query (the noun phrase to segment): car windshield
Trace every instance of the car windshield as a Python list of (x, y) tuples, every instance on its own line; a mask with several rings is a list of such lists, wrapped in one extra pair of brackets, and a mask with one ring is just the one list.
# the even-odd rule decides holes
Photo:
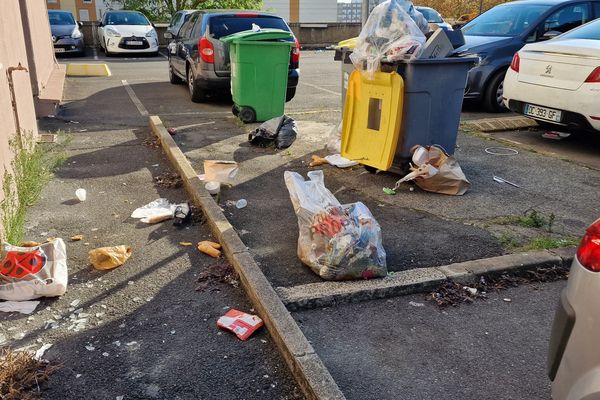
[(282, 18), (267, 16), (254, 16), (250, 17), (236, 16), (219, 16), (210, 19), (210, 32), (215, 39), (230, 35), (239, 32), (252, 29), (253, 22), (262, 28), (271, 28), (289, 31), (289, 29)]
[(107, 25), (150, 25), (150, 23), (145, 16), (140, 13), (132, 12), (115, 12), (107, 14)]
[(428, 22), (433, 23), (440, 23), (444, 22), (440, 14), (436, 11), (432, 9), (426, 8), (417, 8), (417, 9), (425, 18)]
[(49, 15), (49, 20), (51, 25), (75, 25), (75, 21), (71, 13), (63, 12), (50, 12)]
[(600, 19), (594, 22), (583, 26), (578, 29), (568, 32), (560, 36), (560, 39), (579, 39), (600, 40)]
[(476, 18), (464, 26), (462, 30), (465, 35), (476, 36), (502, 36), (511, 37), (519, 35), (527, 29), (535, 24), (540, 16), (551, 7), (550, 5), (528, 4), (517, 4), (507, 3), (507, 4), (494, 7)]

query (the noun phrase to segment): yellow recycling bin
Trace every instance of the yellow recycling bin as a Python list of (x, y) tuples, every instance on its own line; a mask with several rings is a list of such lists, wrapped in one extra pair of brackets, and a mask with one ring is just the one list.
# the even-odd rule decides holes
[(386, 171), (392, 166), (397, 147), (402, 121), (404, 82), (401, 76), (395, 72), (376, 72), (373, 80), (368, 80), (359, 70), (354, 70), (350, 76), (344, 107), (341, 149), (341, 155), (346, 158), (357, 161), (361, 164), (381, 170)]

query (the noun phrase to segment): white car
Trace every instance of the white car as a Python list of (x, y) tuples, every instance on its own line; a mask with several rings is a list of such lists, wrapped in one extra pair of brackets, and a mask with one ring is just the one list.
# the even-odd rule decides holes
[(600, 400), (600, 347), (597, 342), (600, 329), (600, 218), (588, 228), (580, 244), (570, 270), (567, 286), (562, 293), (553, 323), (548, 356), (548, 374), (552, 384), (552, 399), (557, 400)]
[(117, 11), (107, 11), (98, 27), (98, 37), (102, 48), (108, 56), (117, 53), (149, 53), (157, 56), (159, 48), (158, 36), (154, 27), (146, 17), (141, 12), (131, 11), (119, 10)]
[(504, 81), (504, 103), (511, 110), (547, 124), (566, 127), (574, 127), (579, 129), (600, 131), (600, 18), (545, 42), (528, 44), (515, 54)]

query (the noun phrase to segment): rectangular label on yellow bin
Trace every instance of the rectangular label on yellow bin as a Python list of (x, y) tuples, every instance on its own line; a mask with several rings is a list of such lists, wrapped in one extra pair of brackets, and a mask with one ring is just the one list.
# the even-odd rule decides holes
[(404, 83), (402, 77), (395, 72), (376, 72), (373, 80), (368, 79), (359, 70), (354, 70), (349, 77), (344, 109), (341, 149), (341, 156), (381, 170), (388, 170), (392, 165), (400, 133), (402, 118)]

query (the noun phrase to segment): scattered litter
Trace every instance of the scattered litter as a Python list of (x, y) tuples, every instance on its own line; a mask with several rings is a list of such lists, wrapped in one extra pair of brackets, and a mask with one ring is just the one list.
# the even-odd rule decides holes
[(6, 301), (4, 302), (0, 302), (0, 312), (18, 312), (24, 314), (31, 314), (41, 302), (37, 301)]
[(192, 217), (192, 211), (189, 203), (186, 202), (176, 205), (173, 214), (174, 220), (172, 225), (180, 227), (187, 223), (191, 221)]
[(346, 168), (358, 165), (357, 161), (350, 160), (344, 157), (343, 157), (339, 154), (335, 154), (333, 155), (329, 155), (325, 157), (325, 160), (330, 164), (339, 168)]
[(204, 173), (206, 181), (211, 181), (218, 182), (226, 184), (233, 184), (235, 178), (239, 170), (238, 163), (233, 161), (213, 160), (204, 160)]
[(81, 374), (76, 374), (75, 377), (77, 379), (81, 377), (83, 375)]
[(502, 156), (506, 156), (517, 155), (520, 153), (516, 150), (511, 148), (503, 147), (489, 147), (484, 149), (485, 152), (492, 155)]
[(395, 190), (390, 188), (384, 187), (383, 190), (384, 193), (388, 195), (396, 195), (396, 191)]
[(200, 283), (196, 289), (198, 291), (202, 292), (210, 288), (211, 291), (219, 291), (219, 288), (215, 286), (220, 283), (228, 284), (237, 288), (239, 285), (239, 277), (232, 267), (226, 263), (217, 264), (211, 265), (200, 273), (197, 282)]
[(80, 188), (75, 191), (75, 194), (77, 198), (80, 202), (84, 202), (85, 201), (87, 197), (87, 193), (85, 189)]
[(91, 228), (91, 231), (94, 232), (99, 230), (99, 228)]
[(197, 244), (197, 246), (198, 250), (212, 257), (217, 258), (221, 255), (221, 245), (218, 243), (213, 242), (209, 241), (202, 241)]
[(337, 154), (341, 153), (341, 145), (342, 125), (343, 125), (341, 120), (336, 127), (331, 130), (326, 148), (331, 154)]
[(248, 140), (251, 144), (263, 147), (268, 147), (271, 143), (275, 143), (276, 148), (283, 149), (290, 147), (296, 139), (298, 133), (298, 129), (295, 120), (285, 115), (279, 117), (273, 118), (263, 123), (254, 131), (248, 135)]
[(32, 241), (22, 241), (21, 243), (20, 241), (19, 247), (36, 247), (41, 245), (41, 243), (40, 242)]
[(79, 234), (77, 235), (71, 236), (70, 239), (72, 241), (79, 241), (83, 239), (84, 237), (83, 235)]
[(167, 171), (163, 173), (154, 177), (154, 180), (157, 186), (167, 188), (178, 188), (183, 185), (183, 181), (179, 174), (175, 172)]
[(0, 245), (0, 254), (3, 258), (0, 262), (0, 299), (16, 301), (32, 300), (41, 297), (51, 297), (62, 296), (66, 291), (68, 279), (67, 260), (65, 244), (61, 238), (56, 240), (33, 247), (20, 247), (4, 243)]
[(118, 347), (122, 346), (121, 345), (121, 342), (117, 340), (118, 341), (114, 341), (113, 344)]
[(312, 161), (309, 164), (310, 167), (314, 167), (322, 165), (329, 164), (328, 160), (325, 158), (321, 157), (317, 155), (312, 155), (311, 157)]
[(177, 129), (175, 128), (168, 128), (167, 131), (170, 135), (175, 135), (177, 133)]
[(237, 201), (235, 205), (236, 205), (236, 208), (241, 209), (246, 207), (247, 205), (247, 200), (243, 199), (241, 199)]
[(91, 345), (87, 345), (85, 346), (86, 350), (90, 351), (94, 351), (95, 349), (95, 347)]
[(341, 205), (332, 193), (325, 187), (323, 170), (308, 171), (308, 181), (296, 172), (285, 171), (284, 178), (298, 221), (299, 231), (298, 248), (298, 258), (325, 280), (364, 279), (387, 276), (386, 254), (382, 244), (381, 228), (367, 207), (361, 202)]
[(176, 332), (176, 330), (171, 330), (170, 333), (172, 335), (174, 335)]
[(205, 174), (198, 174), (197, 176), (199, 180), (204, 181), (205, 179)]
[(210, 193), (208, 194), (214, 195), (218, 194), (220, 191), (220, 182), (210, 181), (205, 184), (205, 189)]
[(217, 326), (220, 328), (229, 330), (236, 334), (241, 340), (246, 340), (258, 329), (264, 325), (262, 319), (255, 315), (248, 314), (235, 309), (231, 309), (223, 316), (218, 319)]
[(146, 139), (141, 143), (146, 147), (153, 148), (158, 148), (160, 147), (160, 143), (158, 138), (154, 137), (151, 137)]
[(73, 120), (69, 120), (68, 122), (67, 120), (67, 123), (74, 124), (78, 124), (81, 122)]
[(505, 183), (515, 187), (520, 188), (520, 186), (512, 182), (508, 181), (503, 178), (497, 176), (493, 176), (493, 180), (496, 182), (501, 183)]
[(53, 345), (48, 343), (43, 345), (35, 352), (34, 358), (35, 360), (40, 361), (44, 355), (45, 352), (53, 346)]
[(58, 370), (58, 366), (46, 360), (36, 360), (34, 352), (25, 350), (12, 350), (8, 348), (0, 349), (0, 398), (5, 399), (36, 399), (40, 397), (40, 388), (50, 375)]
[(463, 289), (467, 291), (473, 295), (476, 295), (478, 291), (476, 288), (475, 288), (464, 286)]
[(190, 206), (186, 203), (174, 204), (169, 202), (166, 198), (159, 198), (143, 206), (138, 208), (132, 212), (131, 217), (136, 219), (140, 219), (141, 222), (152, 224), (164, 221), (175, 217), (174, 213), (178, 210), (184, 211), (187, 210), (186, 216), (183, 218), (188, 218)]
[(417, 307), (424, 307), (424, 303), (414, 302), (415, 301), (410, 301), (409, 304), (410, 306)]
[(510, 302), (513, 301), (509, 298), (504, 298), (503, 301), (506, 302)]
[(191, 246), (194, 244), (191, 242), (179, 242), (179, 245), (184, 246)]
[(122, 265), (130, 258), (132, 251), (131, 247), (123, 245), (118, 246), (97, 248), (89, 251), (89, 261), (97, 270), (106, 270), (118, 267)]
[(124, 396), (122, 395), (118, 396), (116, 396), (116, 400), (124, 400)]
[(398, 189), (401, 183), (413, 180), (422, 189), (431, 192), (453, 195), (462, 195), (470, 188), (470, 183), (467, 179), (455, 158), (447, 154), (440, 146), (434, 145), (430, 146), (414, 146), (411, 150), (413, 154), (412, 159), (414, 166), (411, 166), (411, 172), (398, 181), (397, 181), (394, 189)]
[(104, 352), (103, 351), (102, 356), (107, 357), (109, 356), (109, 353), (108, 352)]
[(543, 138), (555, 140), (562, 140), (572, 135), (569, 133), (554, 131), (547, 131), (541, 135)]

